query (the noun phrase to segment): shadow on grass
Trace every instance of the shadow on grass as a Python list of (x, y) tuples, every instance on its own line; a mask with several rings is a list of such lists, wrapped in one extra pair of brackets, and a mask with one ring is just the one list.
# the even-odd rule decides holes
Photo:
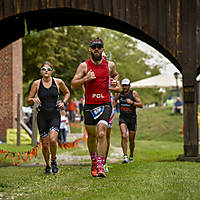
[(156, 162), (179, 162), (175, 159), (164, 159), (162, 160), (156, 160)]
[(0, 168), (5, 167), (13, 167), (11, 166), (15, 167), (11, 164), (13, 163), (7, 162), (5, 162), (1, 161), (0, 164)]
[[(38, 164), (40, 163), (36, 164), (26, 164), (18, 165), (18, 166), (16, 165), (14, 166), (10, 163), (3, 163), (5, 164), (0, 163), (0, 168), (8, 167), (18, 167), (16, 168), (23, 167), (41, 167), (45, 166), (44, 162), (43, 164)], [(64, 164), (60, 164), (57, 166), (78, 166), (85, 167), (89, 167), (92, 165), (89, 163), (68, 163)]]

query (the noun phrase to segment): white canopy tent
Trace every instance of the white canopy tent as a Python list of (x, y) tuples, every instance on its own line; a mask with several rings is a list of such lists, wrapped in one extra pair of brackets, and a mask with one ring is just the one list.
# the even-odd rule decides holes
[[(176, 87), (176, 81), (175, 77), (168, 76), (165, 74), (160, 74), (158, 75), (144, 79), (134, 82), (131, 83), (131, 88), (167, 88)], [(178, 80), (178, 87), (182, 87), (182, 77), (179, 77)]]

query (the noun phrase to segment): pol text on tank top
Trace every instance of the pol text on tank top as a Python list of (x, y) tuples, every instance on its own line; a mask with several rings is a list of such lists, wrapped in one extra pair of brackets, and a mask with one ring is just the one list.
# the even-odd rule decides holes
[(124, 91), (121, 92), (119, 97), (120, 111), (120, 116), (128, 118), (132, 118), (132, 117), (136, 116), (136, 107), (134, 105), (127, 103), (127, 98), (131, 99), (134, 103), (135, 102), (135, 98), (134, 98), (132, 93), (134, 92), (130, 90), (126, 96), (124, 93)]
[(90, 59), (86, 61), (87, 67), (87, 74), (91, 69), (95, 73), (96, 79), (90, 80), (92, 81), (87, 81), (85, 85), (86, 91), (86, 104), (101, 104), (111, 102), (110, 98), (109, 87), (109, 72), (108, 61), (104, 59), (103, 59), (101, 64), (97, 65), (95, 65)]

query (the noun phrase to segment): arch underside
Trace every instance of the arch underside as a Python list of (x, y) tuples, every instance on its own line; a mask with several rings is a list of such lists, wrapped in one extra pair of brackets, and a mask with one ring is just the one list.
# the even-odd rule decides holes
[(46, 9), (28, 12), (9, 17), (2, 20), (0, 20), (0, 28), (1, 26), (0, 38), (2, 38), (0, 44), (0, 50), (4, 47), (22, 37), (26, 34), (28, 34), (31, 30), (35, 30), (39, 31), (54, 27), (74, 25), (81, 25), (102, 27), (111, 29), (125, 33), (146, 43), (154, 48), (162, 54), (172, 62), (181, 73), (182, 71), (182, 67), (174, 57), (160, 44), (151, 37), (143, 32), (137, 28), (127, 23), (117, 19), (110, 16), (105, 15), (87, 11), (69, 8), (70, 9), (64, 8), (60, 9)]
[(148, 44), (157, 50), (172, 62), (175, 66), (183, 75), (184, 117), (184, 155), (178, 158), (180, 160), (186, 160), (191, 161), (190, 158), (198, 159), (198, 154), (199, 148), (198, 143), (197, 120), (197, 84), (196, 77), (200, 71), (200, 4), (199, 0), (108, 0), (0, 0), (0, 49), (22, 37), (30, 31), (35, 29), (38, 31), (55, 27), (73, 25), (83, 25), (103, 27), (119, 31), (125, 33), (142, 41)]

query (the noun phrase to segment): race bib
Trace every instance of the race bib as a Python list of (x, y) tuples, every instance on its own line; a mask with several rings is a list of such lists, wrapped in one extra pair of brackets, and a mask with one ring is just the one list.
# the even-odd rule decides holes
[(100, 116), (101, 116), (104, 111), (104, 106), (99, 106), (101, 107), (98, 107), (90, 111), (94, 119), (96, 119)]

